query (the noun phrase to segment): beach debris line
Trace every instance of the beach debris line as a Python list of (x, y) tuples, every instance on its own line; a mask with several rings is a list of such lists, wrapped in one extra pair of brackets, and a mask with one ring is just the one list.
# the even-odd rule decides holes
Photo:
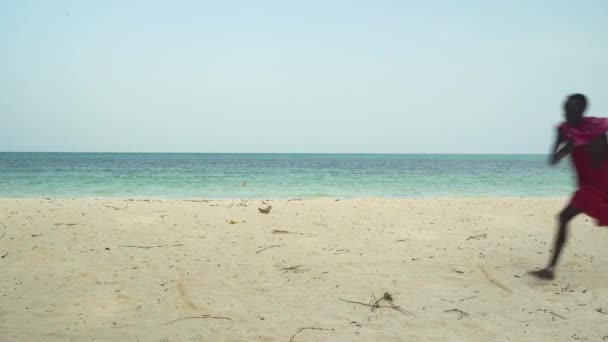
[(268, 249), (276, 247), (281, 247), (284, 245), (273, 245), (265, 247), (260, 250), (259, 250), (255, 253), (258, 254)]
[[(393, 297), (386, 291), (383, 296), (376, 300), (376, 296), (372, 293), (372, 304), (369, 304), (361, 302), (346, 300), (341, 298), (337, 298), (344, 302), (361, 305), (365, 306), (370, 307), (372, 312), (376, 309), (382, 308), (386, 308), (395, 310), (399, 312), (404, 315), (414, 316), (414, 314), (398, 306), (393, 303)], [(388, 302), (390, 305), (379, 305), (383, 301)]]
[(191, 316), (178, 318), (168, 322), (162, 324), (159, 326), (163, 326), (167, 325), (180, 321), (190, 319), (211, 319), (228, 320), (232, 320), (231, 318), (227, 317), (219, 316), (204, 315), (200, 316)]
[(268, 214), (272, 208), (272, 206), (268, 205), (267, 207), (263, 209), (264, 208), (258, 208), (259, 212), (263, 214)]
[(296, 333), (294, 333), (290, 339), (290, 342), (292, 342), (296, 336), (296, 335), (305, 330), (315, 330), (328, 331), (332, 331), (335, 329), (329, 329), (314, 327), (302, 327), (297, 330)]

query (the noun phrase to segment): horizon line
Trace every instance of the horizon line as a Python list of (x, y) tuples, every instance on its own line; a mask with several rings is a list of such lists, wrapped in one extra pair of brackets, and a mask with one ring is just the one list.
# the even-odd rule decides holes
[(316, 154), (321, 155), (546, 155), (549, 153), (510, 153), (506, 152), (490, 153), (463, 152), (453, 153), (421, 152), (148, 152), (141, 152), (103, 151), (0, 151), (0, 153), (44, 153), (67, 154), (141, 154), (239, 154), (262, 155), (283, 154), (312, 155)]

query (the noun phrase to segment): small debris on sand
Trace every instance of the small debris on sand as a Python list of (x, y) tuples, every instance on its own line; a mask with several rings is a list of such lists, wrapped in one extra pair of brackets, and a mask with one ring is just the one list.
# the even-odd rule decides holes
[(273, 207), (269, 205), (269, 207), (268, 205), (265, 209), (261, 208), (258, 208), (259, 212), (263, 214), (268, 214), (272, 208)]

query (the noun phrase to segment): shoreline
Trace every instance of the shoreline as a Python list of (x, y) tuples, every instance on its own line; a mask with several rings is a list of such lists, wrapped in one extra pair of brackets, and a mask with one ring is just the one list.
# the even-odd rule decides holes
[(402, 197), (319, 197), (287, 197), (283, 198), (269, 197), (232, 197), (220, 198), (198, 197), (173, 198), (157, 197), (101, 197), (97, 196), (93, 197), (50, 197), (46, 196), (34, 197), (0, 197), (0, 200), (61, 200), (76, 201), (81, 200), (136, 201), (163, 201), (206, 202), (219, 201), (219, 202), (232, 201), (321, 201), (325, 200), (330, 201), (360, 201), (371, 200), (376, 201), (380, 200), (393, 201), (412, 201), (435, 200), (494, 200), (498, 199), (513, 200), (567, 200), (570, 195), (562, 196), (456, 196)]

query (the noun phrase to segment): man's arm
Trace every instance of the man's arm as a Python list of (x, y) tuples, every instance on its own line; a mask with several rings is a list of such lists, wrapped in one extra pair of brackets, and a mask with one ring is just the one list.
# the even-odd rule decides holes
[[(573, 149), (573, 144), (569, 141), (566, 142), (565, 138), (561, 132), (561, 131), (558, 127), (557, 131), (556, 140), (553, 147), (550, 159), (550, 164), (555, 165), (562, 159), (568, 155)], [(566, 144), (562, 146), (565, 142)]]

